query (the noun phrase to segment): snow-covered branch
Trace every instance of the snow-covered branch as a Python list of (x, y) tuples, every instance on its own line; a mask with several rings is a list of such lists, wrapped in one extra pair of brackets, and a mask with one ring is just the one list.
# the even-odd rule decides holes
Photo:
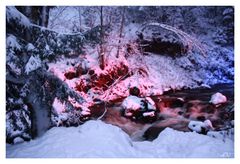
[(167, 25), (162, 23), (147, 23), (149, 24), (145, 24), (141, 29), (142, 33), (146, 28), (153, 26), (158, 27), (160, 27), (167, 30), (171, 31), (176, 34), (183, 43), (186, 48), (188, 48), (185, 50), (190, 51), (188, 50), (192, 51), (195, 47), (203, 56), (205, 56), (207, 55), (206, 50), (203, 45), (202, 43), (201, 43), (195, 38), (191, 36), (185, 32), (183, 32), (183, 31), (172, 26)]

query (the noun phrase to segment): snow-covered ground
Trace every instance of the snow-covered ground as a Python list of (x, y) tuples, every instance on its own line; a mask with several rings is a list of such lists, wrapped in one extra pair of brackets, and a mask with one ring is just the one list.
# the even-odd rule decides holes
[(151, 142), (147, 141), (139, 142), (133, 142), (127, 134), (117, 127), (100, 121), (89, 121), (81, 126), (75, 127), (56, 127), (49, 130), (41, 137), (31, 141), (13, 145), (7, 145), (6, 154), (7, 158), (21, 157), (25, 158), (46, 157), (113, 157), (178, 157), (234, 157), (234, 145), (233, 141), (228, 139), (224, 141), (204, 135), (198, 134), (194, 132), (182, 132), (167, 128), (161, 132), (157, 139)]

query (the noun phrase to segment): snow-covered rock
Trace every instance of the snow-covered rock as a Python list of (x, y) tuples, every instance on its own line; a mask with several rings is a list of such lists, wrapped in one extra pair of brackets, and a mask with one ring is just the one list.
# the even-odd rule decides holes
[(89, 157), (116, 157), (142, 157), (196, 157), (234, 157), (234, 145), (233, 141), (226, 139), (225, 143), (219, 139), (191, 132), (181, 132), (168, 128), (167, 128), (161, 132), (157, 139), (152, 142), (147, 141), (139, 142), (133, 142), (126, 133), (117, 127), (100, 121), (89, 121), (81, 126), (68, 128), (64, 127), (53, 128), (46, 132), (42, 137), (26, 142), (15, 145), (6, 145), (6, 154), (7, 158), (14, 158), (18, 157), (29, 158), (63, 157), (73, 158), (74, 157), (82, 158)]
[(18, 137), (14, 138), (13, 142), (14, 144), (18, 144), (24, 142), (24, 141), (21, 137)]
[(27, 63), (25, 67), (25, 73), (28, 74), (33, 71), (39, 68), (40, 66), (41, 68), (41, 60), (38, 55), (34, 56), (31, 56)]
[[(124, 110), (124, 112), (125, 116), (130, 117), (134, 119), (142, 119), (144, 116), (147, 122), (148, 121), (147, 117), (148, 117), (152, 118), (156, 116), (155, 110), (156, 112), (156, 106), (153, 100), (149, 97), (144, 98), (140, 98), (136, 96), (131, 95), (124, 99), (124, 100), (122, 103), (122, 107)], [(151, 118), (149, 121), (151, 120), (152, 122)]]
[(148, 104), (147, 108), (150, 110), (156, 110), (156, 105), (154, 101), (149, 97), (146, 97), (145, 99), (147, 102), (147, 106)]
[(129, 96), (125, 99), (124, 100), (122, 103), (122, 107), (126, 110), (138, 110), (142, 108), (144, 108), (144, 104), (142, 100), (143, 100), (143, 99), (136, 96), (133, 96), (131, 95)]
[(215, 105), (219, 105), (220, 104), (228, 102), (227, 101), (226, 95), (225, 97), (223, 94), (222, 94), (218, 92), (216, 93), (211, 96), (211, 100), (209, 102)]
[(143, 113), (143, 116), (146, 117), (148, 116), (153, 117), (155, 116), (155, 112), (153, 111), (149, 112), (147, 112)]
[(210, 120), (205, 120), (204, 122), (198, 121), (190, 121), (188, 125), (188, 128), (195, 132), (200, 133), (204, 133), (204, 134), (208, 132), (206, 131), (212, 130), (214, 129)]

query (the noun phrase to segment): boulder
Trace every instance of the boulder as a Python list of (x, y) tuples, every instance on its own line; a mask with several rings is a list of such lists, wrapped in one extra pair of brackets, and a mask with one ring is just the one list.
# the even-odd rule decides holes
[(124, 99), (124, 100), (122, 103), (122, 107), (124, 111), (124, 116), (125, 116), (134, 120), (136, 120), (146, 122), (151, 122), (155, 121), (157, 117), (156, 112), (156, 106), (154, 102), (150, 97), (142, 98), (135, 96), (131, 95)]
[(140, 91), (138, 87), (131, 87), (129, 90), (129, 94), (135, 96), (139, 96), (140, 95)]
[(227, 100), (226, 96), (225, 96), (222, 94), (218, 92), (216, 93), (211, 96), (211, 100), (209, 102), (217, 106), (221, 105), (222, 104), (227, 102)]

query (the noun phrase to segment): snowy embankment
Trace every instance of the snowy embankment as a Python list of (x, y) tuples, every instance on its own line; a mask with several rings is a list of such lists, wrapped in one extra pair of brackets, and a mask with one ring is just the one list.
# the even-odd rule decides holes
[(167, 128), (152, 142), (147, 141), (141, 142), (133, 142), (126, 133), (119, 128), (115, 126), (98, 121), (87, 121), (84, 125), (77, 127), (73, 127), (67, 128), (63, 127), (53, 128), (48, 131), (41, 137), (31, 141), (13, 145), (7, 145), (7, 152), (6, 156), (9, 158), (14, 157), (31, 157), (29, 158), (38, 157), (233, 157), (233, 141), (227, 139), (225, 142), (219, 139), (208, 137), (210, 136), (201, 135), (194, 132), (182, 132)]

